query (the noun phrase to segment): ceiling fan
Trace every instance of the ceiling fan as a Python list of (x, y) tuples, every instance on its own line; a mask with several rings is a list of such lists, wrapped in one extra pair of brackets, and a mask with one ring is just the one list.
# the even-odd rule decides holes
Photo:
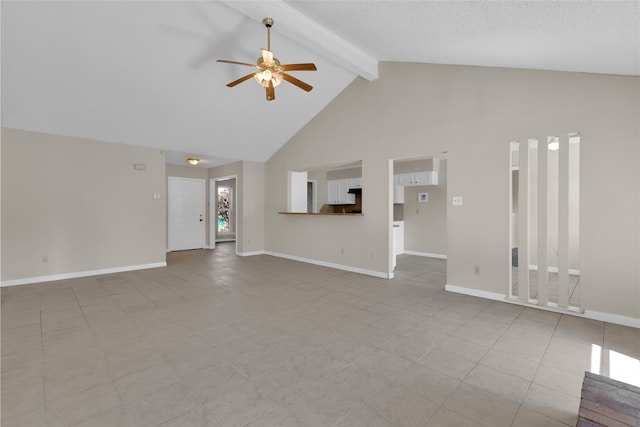
[(308, 92), (312, 90), (312, 86), (284, 72), (287, 71), (316, 71), (317, 69), (314, 63), (288, 64), (281, 64), (279, 60), (273, 56), (270, 46), (270, 29), (274, 23), (273, 18), (264, 18), (262, 22), (267, 27), (267, 33), (268, 49), (261, 49), (262, 55), (257, 61), (256, 65), (247, 63), (218, 59), (217, 62), (227, 63), (247, 66), (257, 68), (259, 71), (248, 74), (226, 85), (229, 87), (233, 87), (253, 77), (261, 85), (266, 88), (266, 100), (271, 101), (275, 99), (275, 88), (284, 80)]

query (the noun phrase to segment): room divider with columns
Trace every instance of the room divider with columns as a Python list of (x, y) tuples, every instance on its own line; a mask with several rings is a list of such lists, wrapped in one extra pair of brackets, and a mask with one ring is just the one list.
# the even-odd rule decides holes
[(510, 143), (511, 156), (510, 203), (511, 217), (510, 232), (512, 264), (510, 277), (509, 298), (545, 307), (581, 312), (579, 293), (580, 272), (579, 267), (579, 211), (580, 135), (576, 133), (565, 133), (557, 135), (523, 139)]

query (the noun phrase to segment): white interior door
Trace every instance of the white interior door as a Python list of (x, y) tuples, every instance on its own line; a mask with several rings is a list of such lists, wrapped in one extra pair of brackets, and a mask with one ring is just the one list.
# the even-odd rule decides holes
[(168, 241), (168, 249), (171, 251), (203, 248), (205, 239), (205, 180), (173, 177), (169, 177), (168, 193), (169, 203), (168, 222), (169, 220)]

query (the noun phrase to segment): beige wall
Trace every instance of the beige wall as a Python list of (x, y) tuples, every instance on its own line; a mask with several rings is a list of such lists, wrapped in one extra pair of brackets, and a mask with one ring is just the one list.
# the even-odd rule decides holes
[(246, 255), (260, 253), (264, 252), (265, 246), (265, 182), (264, 178), (265, 174), (265, 164), (260, 162), (255, 162), (243, 161), (243, 168), (242, 183), (237, 186), (242, 189), (242, 210), (239, 214), (238, 245), (238, 253)]
[[(510, 141), (521, 138), (565, 132), (581, 132), (581, 298), (587, 310), (640, 318), (639, 259), (639, 136), (638, 118), (640, 114), (639, 78), (631, 77), (527, 70), (400, 63), (381, 63), (380, 78), (370, 82), (358, 78), (266, 163), (266, 249), (273, 252), (347, 266), (382, 274), (391, 273), (390, 255), (392, 174), (391, 159), (433, 156), (447, 150), (448, 200), (454, 195), (463, 197), (463, 206), (447, 209), (447, 283), (487, 294), (507, 294), (510, 267), (509, 210)], [(360, 159), (367, 192), (361, 217), (289, 216), (276, 214), (286, 208), (286, 171)], [(481, 274), (474, 274), (473, 265), (481, 266)]]
[(326, 180), (346, 179), (355, 178), (361, 177), (362, 173), (362, 169), (360, 167), (356, 168), (332, 170), (326, 172)]
[[(165, 262), (166, 221), (165, 212), (166, 187), (165, 182), (165, 159), (159, 150), (2, 128), (2, 242), (2, 282), (15, 281), (44, 276), (66, 275), (99, 270), (143, 266)], [(146, 170), (140, 171), (132, 169), (134, 163), (146, 164)], [(42, 263), (42, 256), (48, 257), (48, 262)], [(160, 194), (160, 199), (154, 199), (153, 194)]]

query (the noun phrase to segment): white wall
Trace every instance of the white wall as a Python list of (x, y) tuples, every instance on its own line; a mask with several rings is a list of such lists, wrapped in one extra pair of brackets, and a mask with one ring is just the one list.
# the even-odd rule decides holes
[[(57, 276), (80, 275), (101, 270), (133, 268), (165, 264), (166, 220), (165, 201), (166, 197), (165, 160), (160, 150), (2, 128), (2, 209), (1, 216), (2, 284), (24, 283)], [(147, 170), (134, 170), (133, 163), (143, 163)], [(42, 262), (42, 256), (48, 257), (48, 262)]]
[[(381, 63), (379, 79), (370, 82), (357, 79), (277, 153), (266, 164), (266, 249), (277, 253), (343, 265), (385, 275), (392, 271), (390, 260), (392, 168), (390, 159), (433, 156), (448, 151), (448, 200), (454, 195), (463, 196), (464, 206), (447, 208), (447, 283), (477, 291), (503, 295), (507, 293), (510, 264), (509, 211), (510, 141), (526, 137), (564, 132), (581, 132), (581, 301), (587, 310), (640, 318), (639, 259), (639, 136), (638, 118), (640, 114), (639, 79), (634, 77), (510, 69), (398, 63)], [(286, 206), (286, 174), (288, 170), (310, 169), (315, 166), (360, 160), (367, 191), (361, 217), (315, 217), (278, 215)], [(473, 265), (480, 265), (482, 274), (474, 274)]]

